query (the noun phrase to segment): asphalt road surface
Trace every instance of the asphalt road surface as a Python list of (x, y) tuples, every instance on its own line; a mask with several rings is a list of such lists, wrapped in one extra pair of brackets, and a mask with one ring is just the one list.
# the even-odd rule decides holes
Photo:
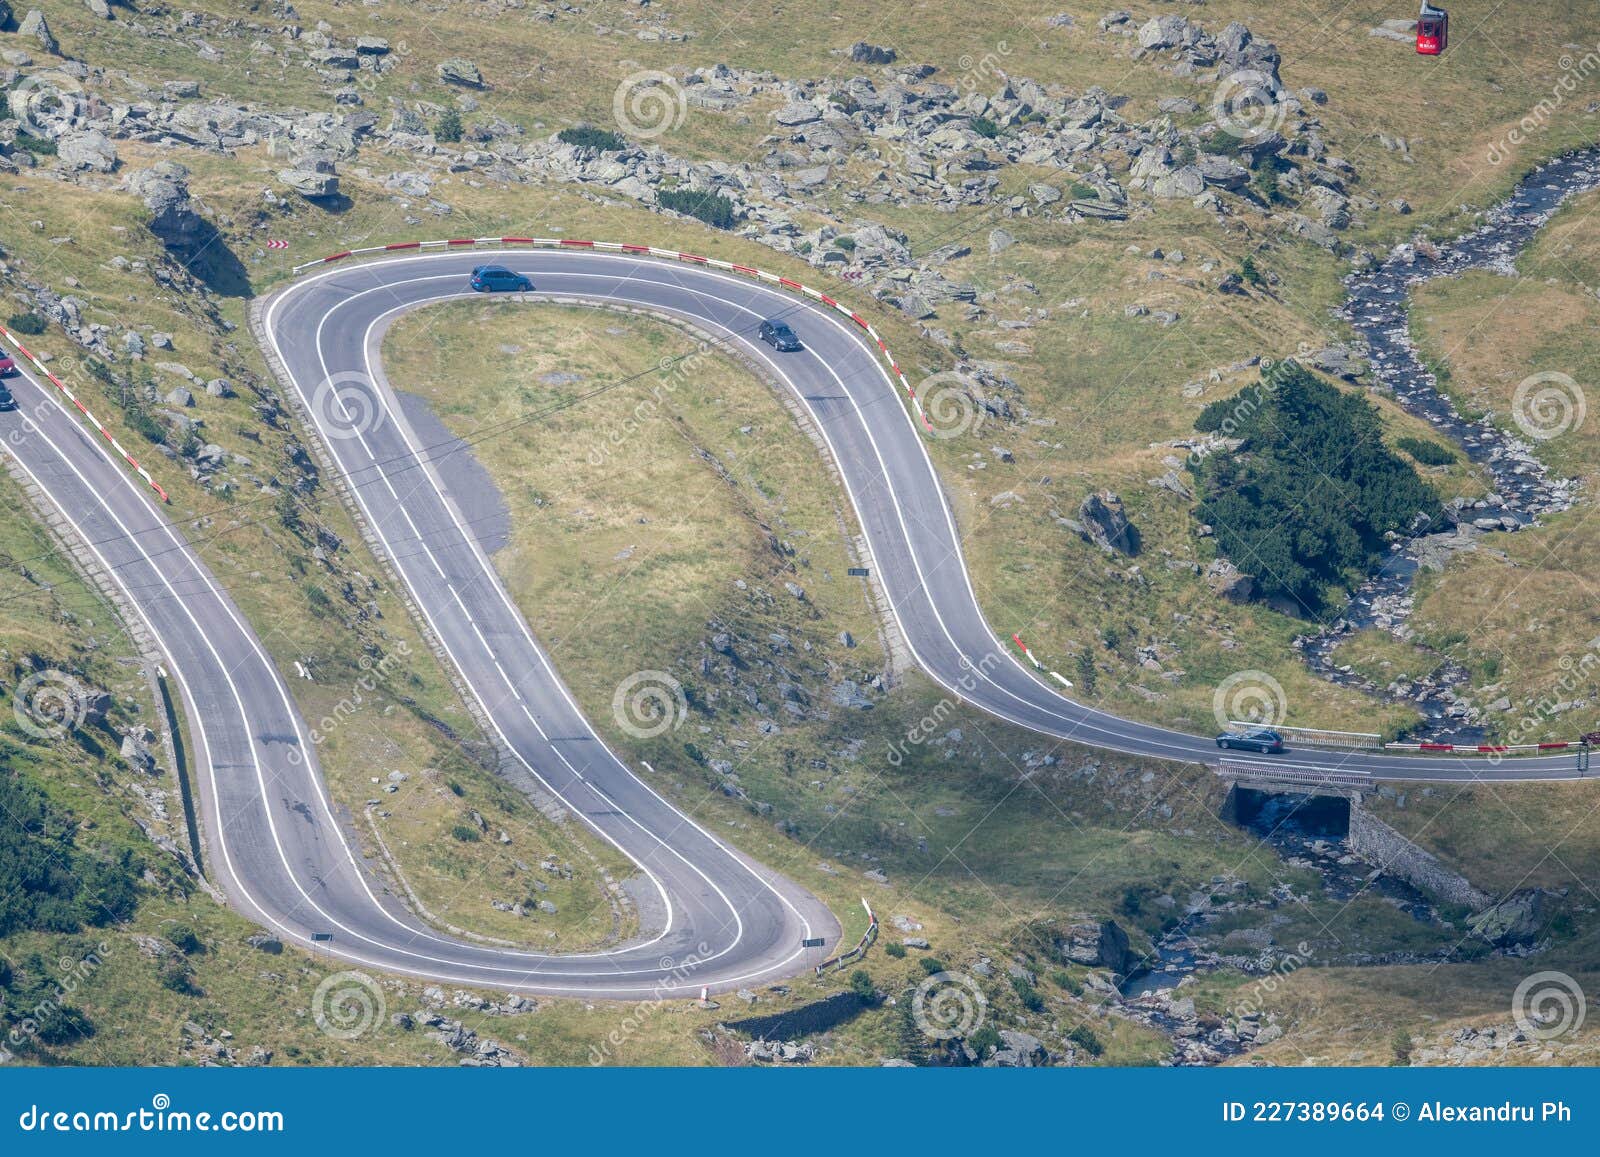
[[(834, 948), (841, 929), (824, 907), (802, 889), (730, 848), (655, 793), (592, 729), (502, 586), (438, 468), (449, 447), (423, 443), (405, 419), (379, 365), (378, 344), (390, 321), (407, 310), (466, 295), (469, 268), (490, 259), (479, 249), (333, 267), (298, 280), (263, 303), (265, 334), (387, 556), (516, 763), (637, 864), (659, 894), (665, 925), (610, 951), (558, 956), (464, 941), (430, 928), (399, 903), (359, 858), (325, 791), (313, 743), (281, 674), (227, 594), (191, 550), (180, 528), (58, 397), (26, 369), (10, 380), (21, 409), (0, 415), (3, 446), (51, 500), (156, 639), (184, 700), (213, 871), (238, 909), (284, 937), (320, 950), (356, 965), (506, 990), (638, 999), (750, 985), (794, 974), (815, 958), (799, 941), (821, 935)], [(493, 257), (534, 279), (537, 291), (504, 306), (555, 298), (648, 309), (682, 317), (755, 360), (801, 400), (828, 443), (869, 543), (872, 565), (918, 665), (954, 697), (1038, 733), (1128, 754), (1213, 764), (1220, 754), (1212, 740), (1122, 719), (1072, 701), (1018, 662), (985, 622), (965, 569), (959, 535), (917, 427), (877, 355), (845, 320), (762, 283), (696, 266), (585, 252), (511, 250)], [(1433, 782), (1569, 779), (1579, 776), (1572, 756), (1503, 760), (1302, 750), (1264, 758), (1232, 751), (1229, 758), (1309, 773), (1329, 771)], [(805, 350), (779, 354), (754, 337), (763, 317), (782, 317), (798, 332)]]

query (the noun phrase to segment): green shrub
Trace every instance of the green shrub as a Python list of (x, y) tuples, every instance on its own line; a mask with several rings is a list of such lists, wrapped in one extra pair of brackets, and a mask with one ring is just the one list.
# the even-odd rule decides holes
[(1454, 463), (1457, 459), (1457, 454), (1450, 447), (1430, 440), (1409, 436), (1397, 439), (1397, 446), (1423, 465), (1438, 466)]
[(1083, 984), (1079, 981), (1068, 971), (1064, 969), (1056, 969), (1051, 972), (1050, 976), (1052, 981), (1059, 987), (1073, 996), (1080, 996), (1084, 990)]
[(1257, 266), (1252, 255), (1246, 254), (1240, 263), (1239, 274), (1242, 280), (1253, 286), (1263, 285), (1264, 279)]
[(863, 969), (856, 969), (851, 974), (849, 982), (851, 991), (863, 1001), (872, 1001), (876, 999), (876, 989), (869, 973)]
[(0, 773), (0, 894), (0, 938), (24, 931), (68, 933), (87, 925), (117, 924), (131, 917), (138, 903), (134, 882), (142, 876), (143, 868), (127, 850), (109, 861), (76, 844), (77, 823), (71, 815), (51, 805), (44, 793), (18, 772)]
[(714, 191), (700, 192), (682, 189), (661, 190), (658, 194), (658, 202), (662, 207), (697, 219), (715, 228), (724, 229), (732, 228), (738, 220), (733, 202), (723, 195)]
[(934, 975), (946, 971), (946, 966), (939, 958), (931, 957), (923, 957), (918, 960), (919, 965), (927, 975)]
[(37, 137), (19, 130), (15, 135), (14, 141), (15, 145), (35, 155), (42, 156), (54, 156), (57, 152), (57, 144), (54, 140)]
[(1097, 677), (1097, 671), (1093, 657), (1086, 649), (1078, 652), (1075, 658), (1077, 682), (1079, 688), (1087, 694), (1092, 694), (1096, 691)]
[(1043, 1011), (1045, 1007), (1045, 1002), (1033, 984), (1026, 977), (1013, 975), (1010, 979), (1012, 987), (1023, 1007), (1028, 1011), (1037, 1013)]
[(184, 923), (176, 923), (168, 929), (166, 935), (168, 940), (188, 956), (205, 950), (201, 940), (192, 927)]
[(1290, 360), (1269, 370), (1256, 407), (1235, 410), (1240, 449), (1214, 453), (1199, 464), (1199, 520), (1215, 527), (1219, 550), (1255, 580), (1255, 593), (1260, 599), (1284, 598), (1311, 614), (1319, 612), (1334, 594), (1355, 581), (1383, 555), (1387, 534), (1406, 532), (1418, 516), (1437, 512), (1439, 498), (1408, 464), (1383, 445), (1379, 413), (1363, 396), (1329, 385)]
[(465, 843), (479, 842), (481, 838), (480, 832), (474, 827), (464, 824), (455, 824), (451, 830), (451, 835), (458, 841)]
[(46, 320), (38, 314), (30, 311), (9, 316), (6, 326), (14, 332), (22, 335), (35, 336), (45, 333), (47, 326)]
[(992, 1051), (999, 1048), (1002, 1042), (998, 1031), (992, 1024), (984, 1023), (966, 1038), (966, 1042), (978, 1055), (980, 1059)]
[(891, 958), (900, 959), (907, 957), (907, 949), (903, 944), (896, 942), (890, 942), (885, 945), (885, 954)]
[(852, 252), (856, 247), (856, 241), (853, 236), (843, 235), (834, 239), (832, 243), (834, 247), (846, 252)]
[(616, 132), (582, 124), (559, 131), (557, 137), (561, 142), (572, 146), (593, 148), (603, 151), (619, 151), (628, 148), (628, 142)]
[(976, 117), (971, 119), (969, 123), (972, 130), (982, 137), (993, 139), (999, 136), (1001, 130), (999, 125), (991, 119), (983, 117)]
[(1097, 1057), (1103, 1054), (1104, 1046), (1095, 1032), (1087, 1024), (1079, 1024), (1067, 1032), (1067, 1037), (1091, 1055)]
[(449, 143), (459, 142), (463, 134), (463, 126), (459, 112), (454, 108), (446, 108), (439, 118), (434, 129), (434, 136), (436, 140)]

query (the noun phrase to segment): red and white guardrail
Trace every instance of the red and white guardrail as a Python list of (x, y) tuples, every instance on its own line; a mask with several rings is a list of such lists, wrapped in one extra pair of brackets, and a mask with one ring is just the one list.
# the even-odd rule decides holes
[(876, 328), (854, 311), (834, 298), (802, 283), (754, 267), (720, 259), (651, 246), (575, 239), (501, 236), (402, 242), (344, 250), (315, 261), (298, 264), (292, 268), (296, 276), (310, 269), (355, 257), (411, 250), (418, 250), (522, 245), (538, 248), (615, 252), (701, 265), (754, 278), (798, 293), (833, 309), (847, 317), (872, 339), (906, 393), (925, 428), (931, 431), (932, 426), (909, 380)]
[(1383, 744), (1386, 750), (1404, 750), (1434, 753), (1460, 753), (1501, 754), (1520, 751), (1535, 751), (1539, 752), (1565, 750), (1581, 746), (1577, 740), (1539, 743), (1501, 745), (1489, 744), (1411, 743), (1394, 742)]
[(83, 403), (66, 384), (47, 368), (38, 356), (27, 349), (14, 333), (0, 324), (0, 335), (7, 341), (61, 392), (125, 461), (165, 503), (170, 501), (168, 494), (151, 476), (147, 470), (132, 456)]

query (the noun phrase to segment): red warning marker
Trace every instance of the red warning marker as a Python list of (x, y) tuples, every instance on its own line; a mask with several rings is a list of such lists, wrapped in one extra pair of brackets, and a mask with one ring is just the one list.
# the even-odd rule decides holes
[(289, 246), (289, 241), (278, 239), (271, 239), (265, 242), (266, 249), (287, 249)]

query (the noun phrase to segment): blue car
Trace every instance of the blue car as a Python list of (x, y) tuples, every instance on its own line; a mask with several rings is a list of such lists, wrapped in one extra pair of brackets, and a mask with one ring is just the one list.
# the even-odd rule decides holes
[(515, 291), (532, 291), (534, 286), (530, 278), (499, 265), (483, 265), (473, 269), (470, 279), (471, 289), (480, 292)]
[(1216, 737), (1217, 747), (1224, 749), (1236, 749), (1253, 750), (1263, 754), (1276, 754), (1284, 751), (1284, 743), (1280, 734), (1268, 728), (1251, 728), (1240, 730), (1230, 730)]

